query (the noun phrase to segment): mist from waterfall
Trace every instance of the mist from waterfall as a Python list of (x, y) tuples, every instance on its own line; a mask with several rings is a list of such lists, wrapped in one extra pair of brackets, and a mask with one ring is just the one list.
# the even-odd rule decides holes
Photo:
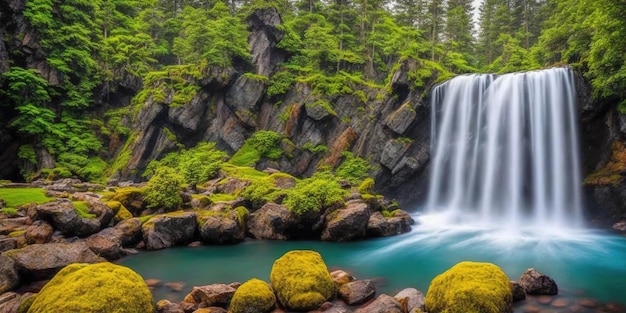
[(578, 228), (582, 226), (581, 174), (579, 157), (577, 113), (574, 81), (571, 68), (554, 68), (546, 70), (499, 75), (489, 74), (459, 76), (435, 87), (432, 92), (432, 156), (430, 185), (426, 211), (430, 213), (441, 213), (455, 224), (509, 229), (538, 228)]

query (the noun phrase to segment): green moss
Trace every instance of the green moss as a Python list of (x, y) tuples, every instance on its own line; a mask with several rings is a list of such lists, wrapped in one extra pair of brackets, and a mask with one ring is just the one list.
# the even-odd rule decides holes
[(244, 77), (259, 81), (265, 82), (269, 82), (269, 80), (267, 76), (260, 75), (248, 72), (243, 74)]
[(250, 213), (249, 212), (247, 208), (243, 206), (239, 206), (234, 209), (234, 210), (237, 216), (238, 222), (240, 226), (244, 226), (245, 224), (245, 222), (248, 218)]
[(425, 300), (426, 310), (430, 313), (501, 313), (512, 312), (512, 293), (509, 279), (499, 267), (490, 263), (468, 262), (461, 262), (434, 278), (428, 290)]
[(325, 109), (328, 113), (329, 114), (333, 116), (337, 116), (337, 114), (331, 106), (329, 102), (323, 99), (319, 99), (314, 102), (309, 104), (310, 103), (305, 104), (305, 107), (310, 108), (318, 107), (319, 106)]
[(250, 179), (266, 177), (269, 175), (261, 171), (259, 171), (254, 168), (247, 166), (238, 166), (231, 163), (224, 163), (222, 166), (222, 171), (229, 176), (231, 176), (243, 179)]
[(374, 179), (370, 178), (366, 178), (359, 186), (358, 188), (358, 192), (362, 194), (370, 194), (374, 193), (374, 189), (375, 183)]
[(3, 214), (4, 214), (10, 217), (13, 217), (18, 215), (17, 209), (16, 208), (6, 207), (8, 208), (4, 208), (0, 209), (0, 213)]
[(237, 288), (234, 294), (229, 307), (229, 312), (236, 313), (265, 313), (271, 311), (274, 307), (276, 303), (276, 298), (274, 294), (267, 283), (258, 279), (254, 278), (247, 281)]
[(216, 193), (217, 194), (213, 194), (209, 195), (209, 199), (210, 199), (212, 203), (223, 202), (233, 201), (233, 200), (237, 199), (237, 195), (232, 194), (228, 194)]
[(46, 196), (46, 191), (41, 188), (0, 188), (0, 199), (3, 199), (6, 203), (7, 207), (12, 207), (16, 208), (25, 204), (34, 203), (45, 203), (50, 201), (54, 199), (54, 198)]
[(118, 201), (108, 201), (104, 203), (113, 211), (115, 215), (114, 217), (114, 221), (117, 222), (128, 219), (133, 217), (132, 213), (120, 202)]
[(95, 214), (89, 213), (89, 207), (88, 203), (81, 201), (72, 201), (73, 205), (77, 212), (80, 217), (87, 218), (95, 218), (96, 216)]
[(309, 142), (306, 142), (302, 147), (302, 149), (308, 150), (309, 152), (314, 153), (326, 153), (328, 149), (325, 145), (318, 144), (318, 145), (313, 146), (313, 144)]
[(142, 277), (133, 271), (125, 267), (106, 262), (94, 264), (72, 264), (65, 267), (50, 280), (42, 289), (28, 310), (29, 313), (60, 312), (105, 313), (119, 312), (138, 313), (153, 312), (152, 296)]
[(259, 161), (261, 157), (267, 157), (271, 159), (278, 159), (282, 154), (282, 150), (280, 147), (282, 136), (276, 132), (264, 130), (260, 130), (247, 139), (243, 146), (233, 155), (229, 162), (234, 165), (239, 166), (254, 166)]
[(36, 299), (36, 294), (34, 294), (24, 299), (23, 299), (18, 308), (17, 313), (27, 313), (35, 299)]
[(275, 261), (270, 274), (270, 280), (278, 300), (282, 305), (288, 309), (302, 311), (306, 311), (315, 309), (334, 295), (335, 289), (334, 283), (320, 254), (314, 251), (298, 250), (288, 252)]
[(25, 230), (16, 230), (11, 232), (7, 235), (9, 238), (13, 238), (23, 236), (25, 234)]
[(152, 214), (150, 215), (140, 216), (139, 219), (141, 221), (142, 225), (145, 224), (147, 224), (150, 220), (151, 219), (156, 215)]
[(396, 214), (401, 212), (400, 208), (395, 210), (390, 211), (386, 210), (382, 210), (381, 213), (385, 218), (391, 218), (395, 216)]

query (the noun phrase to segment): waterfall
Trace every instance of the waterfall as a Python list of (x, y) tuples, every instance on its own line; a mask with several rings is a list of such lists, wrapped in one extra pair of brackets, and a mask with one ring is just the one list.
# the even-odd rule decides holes
[(431, 176), (427, 204), (427, 212), (443, 212), (454, 218), (457, 223), (493, 226), (515, 229), (527, 227), (543, 227), (574, 228), (582, 226), (581, 174), (579, 156), (577, 114), (574, 82), (571, 70), (567, 68), (556, 68), (546, 70), (500, 75), (489, 74), (460, 76), (435, 87), (432, 92), (432, 111)]

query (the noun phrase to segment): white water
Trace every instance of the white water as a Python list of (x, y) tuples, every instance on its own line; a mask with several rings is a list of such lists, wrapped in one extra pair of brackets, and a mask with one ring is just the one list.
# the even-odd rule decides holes
[(575, 90), (572, 72), (566, 68), (556, 68), (547, 70), (499, 75), (488, 74), (459, 76), (434, 88), (432, 92), (432, 163), (430, 185), (426, 212), (438, 214), (437, 223), (449, 223), (510, 230), (538, 229), (552, 231), (582, 227), (581, 187)]

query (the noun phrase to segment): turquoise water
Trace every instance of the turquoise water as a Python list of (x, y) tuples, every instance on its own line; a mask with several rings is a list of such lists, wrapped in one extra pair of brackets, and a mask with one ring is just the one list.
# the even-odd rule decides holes
[(594, 298), (603, 302), (618, 302), (626, 305), (626, 238), (599, 231), (570, 232), (566, 234), (553, 233), (537, 236), (523, 233), (509, 234), (495, 230), (461, 229), (452, 230), (422, 226), (416, 226), (412, 232), (400, 236), (348, 243), (337, 243), (310, 241), (280, 241), (248, 240), (240, 244), (229, 246), (180, 247), (150, 252), (144, 252), (121, 259), (118, 263), (130, 267), (147, 279), (153, 278), (168, 282), (184, 282), (185, 286), (181, 292), (174, 292), (163, 286), (154, 290), (155, 300), (166, 299), (179, 302), (194, 286), (218, 283), (243, 282), (254, 277), (268, 281), (273, 262), (287, 251), (295, 249), (308, 249), (320, 252), (330, 270), (342, 269), (361, 279), (375, 279), (378, 292), (392, 295), (405, 287), (414, 287), (425, 293), (431, 280), (437, 275), (457, 263), (465, 260), (491, 262), (501, 267), (512, 280), (517, 280), (525, 269), (532, 267), (552, 277), (558, 283), (560, 296)]

